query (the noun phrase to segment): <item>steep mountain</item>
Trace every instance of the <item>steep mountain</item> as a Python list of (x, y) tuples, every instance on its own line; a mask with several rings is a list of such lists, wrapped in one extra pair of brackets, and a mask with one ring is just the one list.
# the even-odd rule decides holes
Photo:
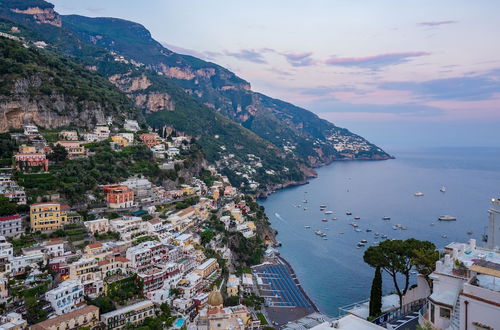
[[(16, 9), (13, 16), (4, 7), (0, 28), (3, 34), (0, 38), (1, 69), (0, 80), (0, 114), (4, 114), (0, 127), (1, 131), (33, 122), (43, 127), (52, 128), (70, 125), (87, 126), (104, 121), (109, 115), (116, 119), (142, 117), (142, 109), (149, 109), (148, 122), (157, 130), (169, 125), (198, 139), (208, 160), (213, 163), (236, 184), (249, 191), (263, 191), (291, 183), (301, 182), (313, 173), (304, 165), (288, 156), (272, 144), (240, 125), (216, 112), (187, 94), (168, 78), (102, 48), (82, 43), (71, 31), (41, 22), (34, 16), (19, 16)], [(32, 82), (23, 82), (30, 77), (36, 82), (22, 89), (18, 88)], [(46, 43), (43, 50), (35, 46), (41, 44), (40, 40)], [(11, 101), (2, 103), (2, 99)]]
[[(140, 114), (129, 99), (122, 94), (115, 86), (99, 75), (89, 71), (82, 66), (52, 52), (40, 49), (33, 45), (16, 37), (12, 40), (2, 37), (0, 41), (0, 119), (0, 131), (4, 132), (11, 128), (18, 128), (23, 124), (31, 122), (46, 128), (52, 128), (71, 125), (75, 126), (87, 126), (105, 122), (110, 117), (118, 124), (122, 123), (125, 118), (139, 118)], [(5, 22), (0, 22), (1, 28), (9, 24)]]
[[(114, 18), (92, 18), (75, 15), (62, 16), (62, 24), (90, 44), (103, 47), (159, 73), (169, 78), (186, 92), (223, 115), (239, 123), (275, 145), (292, 156), (301, 159), (311, 166), (318, 166), (336, 159), (385, 159), (391, 157), (381, 149), (347, 130), (338, 127), (306, 110), (288, 103), (251, 91), (250, 84), (223, 67), (194, 57), (175, 53), (167, 49), (152, 38), (150, 32), (141, 25), (136, 23)], [(154, 107), (148, 111), (155, 111)]]
[[(15, 127), (28, 119), (42, 126), (52, 127), (68, 125), (68, 118), (75, 117), (73, 124), (92, 123), (110, 115), (118, 119), (144, 116), (152, 127), (159, 130), (169, 126), (195, 137), (203, 148), (209, 161), (215, 163), (236, 184), (251, 190), (266, 190), (302, 181), (315, 173), (310, 167), (323, 165), (337, 159), (385, 159), (390, 157), (384, 151), (357, 135), (336, 126), (308, 111), (285, 102), (251, 91), (250, 84), (221, 66), (193, 57), (174, 53), (155, 41), (142, 25), (116, 18), (88, 18), (80, 16), (61, 16), (55, 12), (52, 5), (42, 0), (0, 0), (0, 32), (4, 32), (8, 38), (21, 38), (30, 51), (49, 57), (56, 56), (61, 62), (72, 66), (73, 76), (54, 80), (52, 72), (35, 88), (24, 89), (23, 100), (37, 101), (36, 107), (25, 103), (15, 109), (23, 109), (13, 122)], [(80, 94), (85, 95), (86, 101), (92, 97), (95, 103), (88, 105), (77, 103), (77, 111), (61, 111), (57, 97), (79, 101)], [(1, 91), (0, 99), (5, 96), (10, 97), (23, 91), (5, 88)], [(96, 84), (78, 83), (74, 80), (84, 78), (90, 80), (99, 78)], [(98, 102), (98, 97), (112, 99), (110, 107)], [(47, 72), (46, 67), (32, 69), (32, 73)], [(25, 109), (34, 109), (35, 115), (24, 115)], [(100, 89), (119, 94), (112, 97)], [(96, 111), (96, 118), (90, 120), (92, 111)], [(44, 48), (36, 50), (33, 45)], [(7, 81), (12, 78), (0, 77)]]

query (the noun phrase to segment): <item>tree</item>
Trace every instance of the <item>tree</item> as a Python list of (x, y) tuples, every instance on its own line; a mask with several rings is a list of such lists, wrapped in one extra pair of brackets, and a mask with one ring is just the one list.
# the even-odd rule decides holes
[(381, 271), (380, 267), (376, 267), (371, 289), (369, 307), (369, 317), (376, 317), (381, 314), (382, 310), (382, 278)]
[[(379, 267), (391, 276), (393, 280), (394, 287), (399, 298), (400, 306), (402, 308), (402, 301), (403, 297), (407, 292), (409, 288), (410, 271), (417, 261), (420, 266), (424, 266), (416, 256), (415, 251), (423, 250), (427, 251), (433, 248), (435, 251), (435, 247), (431, 242), (418, 240), (411, 238), (406, 240), (387, 240), (382, 242), (377, 246), (372, 246), (367, 249), (364, 254), (364, 261), (372, 267)], [(403, 287), (398, 282), (398, 275), (403, 276)]]
[(42, 321), (46, 319), (47, 319), (47, 312), (42, 309), (42, 303), (36, 297), (32, 296), (29, 296), (24, 298), (24, 303), (26, 310), (26, 319), (29, 324), (34, 324)]
[(17, 205), (11, 202), (10, 201), (8, 198), (3, 195), (0, 195), (0, 216), (5, 216), (15, 214), (17, 211)]
[(66, 149), (61, 145), (56, 145), (52, 147), (52, 151), (48, 156), (49, 160), (59, 163), (67, 159), (68, 153)]
[(413, 250), (413, 256), (412, 263), (415, 267), (418, 272), (424, 276), (431, 289), (432, 289), (432, 280), (430, 280), (429, 275), (435, 270), (435, 266), (440, 257), (440, 254), (433, 243), (427, 241), (423, 241), (421, 246)]

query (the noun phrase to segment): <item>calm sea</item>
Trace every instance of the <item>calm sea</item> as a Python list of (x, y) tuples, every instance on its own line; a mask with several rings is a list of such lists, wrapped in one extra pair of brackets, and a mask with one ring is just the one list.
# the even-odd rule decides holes
[[(453, 241), (465, 241), (474, 237), (480, 245), (487, 221), (487, 211), (491, 197), (500, 197), (500, 148), (435, 148), (404, 151), (390, 150), (398, 159), (383, 161), (368, 161), (340, 162), (318, 169), (318, 178), (310, 180), (310, 184), (281, 190), (262, 202), (273, 226), (279, 233), (277, 237), (283, 244), (279, 251), (293, 266), (305, 290), (316, 303), (321, 311), (333, 316), (337, 315), (339, 307), (368, 298), (374, 270), (363, 262), (362, 256), (365, 248), (357, 248), (356, 243), (365, 238), (368, 242), (367, 246), (383, 239), (377, 239), (374, 233), (385, 234), (390, 238), (402, 239), (411, 237), (434, 242), (439, 249)], [(441, 215), (451, 215), (457, 217), (457, 222), (441, 222), (436, 219)], [(334, 214), (326, 215), (318, 208), (324, 203)], [(317, 229), (327, 234), (328, 241), (323, 239), (313, 233)], [(384, 287), (386, 293), (393, 288), (385, 278)], [(351, 222), (357, 222), (362, 232), (355, 232)], [(404, 226), (408, 230), (392, 229), (396, 224)], [(423, 192), (423, 197), (415, 197), (414, 192)], [(381, 220), (385, 216), (391, 217), (390, 221)], [(446, 187), (446, 193), (440, 192), (442, 186)], [(352, 212), (352, 216), (347, 216), (346, 211)], [(361, 220), (352, 220), (357, 215)], [(326, 223), (320, 220), (328, 218)]]

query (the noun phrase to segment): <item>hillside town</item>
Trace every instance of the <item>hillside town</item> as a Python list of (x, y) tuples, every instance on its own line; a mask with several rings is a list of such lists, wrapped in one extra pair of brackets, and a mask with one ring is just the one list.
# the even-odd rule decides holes
[[(96, 126), (90, 133), (69, 129), (46, 132), (33, 125), (25, 125), (22, 131), (8, 133), (13, 148), (11, 164), (3, 167), (0, 176), (0, 297), (2, 314), (0, 329), (76, 329), (84, 328), (131, 329), (145, 326), (149, 329), (178, 328), (203, 329), (254, 329), (270, 327), (290, 328), (395, 329), (411, 322), (435, 329), (466, 329), (468, 324), (479, 329), (482, 324), (494, 324), (498, 310), (498, 250), (499, 200), (493, 200), (488, 224), (490, 231), (486, 248), (479, 248), (473, 239), (466, 243), (451, 243), (445, 249), (445, 256), (437, 262), (428, 282), (419, 274), (417, 284), (405, 294), (400, 305), (395, 295), (383, 296), (380, 317), (369, 319), (369, 300), (342, 307), (339, 318), (333, 318), (321, 313), (300, 286), (292, 269), (275, 248), (278, 244), (262, 209), (251, 196), (243, 194), (211, 165), (199, 177), (177, 180), (163, 185), (139, 173), (117, 182), (96, 182), (97, 190), (72, 205), (60, 192), (31, 195), (34, 190), (27, 179), (46, 175), (66, 162), (95, 157), (101, 152), (95, 145), (105, 146), (114, 153), (122, 153), (134, 145), (146, 148), (160, 172), (177, 173), (191, 155), (193, 139), (168, 127), (160, 133), (141, 129), (136, 121), (127, 120), (119, 130), (110, 123)], [(257, 164), (259, 159), (249, 155)]]
[(262, 233), (265, 216), (253, 199), (242, 194), (211, 166), (206, 181), (194, 177), (177, 186), (168, 188), (154, 183), (142, 175), (136, 175), (112, 184), (98, 184), (99, 192), (89, 199), (100, 207), (90, 208), (88, 202), (70, 206), (59, 192), (30, 197), (30, 185), (21, 186), (17, 180), (46, 175), (62, 161), (74, 161), (95, 156), (89, 145), (97, 143), (108, 144), (113, 152), (119, 152), (134, 144), (146, 146), (161, 171), (172, 171), (185, 161), (192, 138), (180, 134), (163, 138), (154, 132), (141, 131), (137, 122), (128, 119), (119, 133), (110, 124), (98, 125), (93, 131), (85, 132), (70, 129), (47, 133), (32, 125), (25, 125), (21, 131), (8, 134), (17, 147), (13, 152), (12, 165), (3, 168), (0, 177), (0, 190), (3, 199), (0, 231), (0, 294), (2, 314), (0, 329), (66, 329), (85, 328), (132, 328), (148, 322), (160, 322), (160, 328), (165, 326), (205, 328), (234, 328), (259, 328), (266, 319), (256, 306), (262, 304), (249, 263), (241, 260), (240, 251), (234, 250), (241, 242), (235, 243), (227, 240), (241, 240), (246, 247), (255, 246), (255, 262), (260, 262), (266, 248), (268, 259), (273, 262), (273, 237)]
[(160, 185), (140, 173), (114, 183), (97, 183), (98, 191), (91, 194), (86, 202), (71, 204), (59, 193), (30, 196), (33, 187), (26, 183), (26, 178), (48, 174), (63, 161), (69, 162), (96, 156), (95, 143), (108, 145), (112, 152), (119, 153), (134, 145), (144, 146), (151, 153), (154, 164), (162, 171), (176, 171), (188, 158), (192, 139), (169, 128), (162, 138), (158, 132), (141, 130), (137, 121), (127, 120), (119, 131), (109, 123), (97, 126), (90, 133), (70, 129), (46, 132), (33, 125), (25, 125), (22, 131), (9, 133), (14, 147), (11, 165), (3, 167), (0, 177), (1, 208), (0, 227), (0, 294), (2, 313), (0, 329), (70, 329), (85, 328), (130, 329), (145, 326), (151, 329), (174, 328), (213, 329), (303, 328), (307, 324), (309, 328), (374, 329), (396, 329), (399, 325), (414, 321), (440, 329), (464, 329), (465, 324), (477, 325), (499, 311), (494, 302), (500, 300), (495, 280), (498, 276), (498, 239), (494, 234), (500, 222), (499, 200), (493, 200), (489, 222), (490, 234), (487, 249), (477, 247), (474, 239), (464, 244), (452, 243), (445, 248), (445, 257), (436, 263), (435, 271), (429, 276), (434, 283), (432, 292), (429, 283), (419, 274), (418, 284), (404, 295), (401, 307), (391, 295), (383, 297), (382, 315), (368, 323), (368, 300), (343, 307), (340, 318), (331, 318), (321, 313), (299, 285), (291, 268), (274, 247), (278, 244), (262, 210), (252, 198), (243, 194), (211, 165), (201, 178), (193, 177), (176, 184)]

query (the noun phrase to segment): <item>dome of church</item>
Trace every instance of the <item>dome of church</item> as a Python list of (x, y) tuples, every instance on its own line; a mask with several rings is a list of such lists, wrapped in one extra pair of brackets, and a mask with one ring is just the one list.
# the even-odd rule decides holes
[(213, 289), (209, 295), (207, 301), (208, 305), (215, 307), (224, 305), (223, 304), (223, 299), (222, 295), (219, 291), (215, 285), (213, 288)]

